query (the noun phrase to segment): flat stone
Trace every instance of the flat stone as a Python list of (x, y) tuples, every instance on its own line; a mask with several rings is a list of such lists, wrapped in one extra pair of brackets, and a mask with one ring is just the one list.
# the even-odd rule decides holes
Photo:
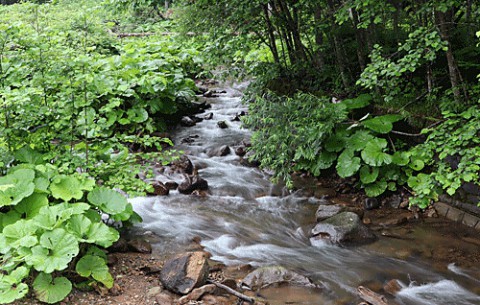
[(154, 287), (150, 288), (147, 292), (147, 297), (151, 298), (161, 293), (162, 292), (162, 288), (159, 286)]
[(458, 222), (462, 221), (463, 218), (465, 214), (465, 212), (453, 207), (451, 207), (445, 217), (453, 221)]
[(480, 221), (478, 217), (472, 215), (467, 213), (466, 212), (462, 220), (462, 224), (463, 224), (470, 227), (474, 228), (477, 224)]
[(442, 202), (436, 202), (434, 205), (434, 207), (439, 215), (443, 217), (447, 217), (446, 216), (448, 212), (451, 207), (449, 204)]
[(161, 304), (173, 304), (174, 302), (173, 297), (165, 293), (162, 293), (157, 295), (156, 294), (155, 299), (156, 303)]
[(147, 253), (147, 254), (152, 252), (152, 247), (150, 243), (140, 238), (136, 238), (129, 241), (128, 242), (128, 249), (133, 252), (140, 253)]
[(202, 286), (207, 281), (209, 266), (208, 268), (207, 257), (205, 253), (201, 251), (194, 252), (189, 252), (180, 254), (166, 261), (160, 274), (160, 280), (165, 288), (173, 292), (184, 295), (190, 293), (194, 288)]
[(316, 212), (316, 218), (317, 222), (324, 220), (338, 214), (339, 213), (343, 210), (343, 207), (339, 205), (326, 205), (320, 204)]
[(242, 281), (242, 286), (246, 286), (255, 291), (269, 286), (275, 284), (286, 284), (298, 286), (317, 288), (318, 286), (316, 285), (308, 278), (295, 272), (289, 270), (281, 266), (268, 266), (259, 268), (248, 274)]

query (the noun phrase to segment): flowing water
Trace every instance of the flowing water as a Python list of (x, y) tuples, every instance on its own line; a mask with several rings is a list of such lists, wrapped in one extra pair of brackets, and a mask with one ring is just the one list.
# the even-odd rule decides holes
[[(340, 299), (347, 304), (356, 304), (358, 300), (355, 291), (359, 285), (372, 281), (382, 283), (394, 278), (398, 279), (405, 285), (394, 301), (400, 304), (466, 304), (480, 304), (480, 298), (478, 290), (480, 270), (463, 270), (453, 265), (437, 271), (429, 262), (419, 258), (397, 259), (394, 253), (405, 247), (413, 247), (404, 241), (381, 239), (373, 245), (351, 248), (345, 248), (317, 242), (312, 244), (307, 234), (314, 224), (314, 215), (320, 199), (302, 197), (296, 194), (286, 194), (280, 196), (271, 183), (267, 174), (255, 168), (243, 166), (239, 157), (232, 153), (224, 157), (209, 157), (209, 152), (223, 145), (236, 146), (252, 132), (242, 128), (241, 123), (231, 121), (235, 114), (246, 110), (239, 100), (245, 84), (240, 84), (226, 89), (228, 93), (207, 100), (212, 106), (213, 120), (205, 120), (190, 128), (180, 128), (174, 135), (175, 142), (180, 144), (182, 139), (190, 137), (194, 142), (177, 145), (179, 149), (183, 149), (198, 169), (199, 175), (208, 181), (211, 194), (205, 197), (179, 194), (175, 191), (168, 196), (132, 199), (135, 209), (144, 219), (139, 229), (151, 231), (160, 237), (153, 248), (164, 253), (172, 253), (190, 242), (193, 237), (200, 236), (206, 251), (212, 253), (213, 259), (229, 265), (249, 264), (254, 266), (281, 265), (305, 275), (328, 288), (321, 290), (310, 290), (299, 288), (269, 288), (261, 293), (275, 304), (332, 304)], [(217, 121), (225, 120), (230, 127), (222, 129), (217, 126)], [(158, 176), (159, 180), (166, 181), (165, 177)], [(420, 231), (427, 235), (432, 232)]]

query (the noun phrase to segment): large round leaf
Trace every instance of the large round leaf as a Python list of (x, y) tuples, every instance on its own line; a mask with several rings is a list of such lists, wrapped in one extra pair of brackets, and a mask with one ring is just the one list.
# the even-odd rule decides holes
[(38, 243), (38, 240), (36, 234), (37, 227), (34, 224), (32, 220), (27, 220), (21, 219), (12, 224), (5, 227), (0, 235), (0, 243), (1, 247), (0, 252), (7, 253), (9, 249), (21, 247), (32, 247)]
[(360, 170), (360, 179), (362, 183), (367, 184), (374, 182), (377, 178), (379, 174), (379, 169), (380, 168), (367, 166), (365, 164)]
[(15, 205), (22, 201), (25, 198), (29, 196), (34, 192), (35, 186), (33, 182), (35, 176), (35, 172), (30, 169), (16, 169), (10, 173), (5, 176), (0, 177), (0, 207), (5, 206), (11, 205)]
[(400, 115), (382, 115), (384, 116), (379, 116), (374, 118), (363, 121), (362, 124), (368, 128), (376, 132), (385, 134), (390, 132), (393, 128), (393, 123), (398, 121), (404, 118)]
[(51, 304), (59, 302), (63, 300), (71, 292), (72, 288), (72, 284), (67, 278), (63, 277), (58, 277), (53, 279), (51, 274), (41, 273), (36, 277), (33, 283), (33, 287), (36, 296), (40, 301)]
[(111, 275), (104, 259), (100, 257), (91, 255), (85, 255), (77, 262), (76, 266), (76, 270), (78, 274), (84, 277), (91, 277), (97, 281), (101, 282), (103, 284), (108, 288), (111, 288), (113, 285), (113, 279)]
[(92, 191), (88, 194), (88, 201), (99, 208), (104, 212), (113, 215), (121, 213), (124, 211), (128, 204), (127, 200), (124, 196), (117, 192), (113, 190), (107, 188), (101, 187), (102, 188), (97, 188)]
[(23, 297), (27, 294), (28, 290), (28, 286), (22, 282), (28, 275), (30, 270), (25, 267), (19, 267), (8, 274), (0, 274), (0, 304), (7, 304), (12, 302)]
[(353, 175), (357, 172), (360, 167), (360, 158), (354, 156), (354, 152), (351, 150), (344, 150), (340, 155), (337, 161), (337, 163), (336, 167), (338, 175), (343, 178), (349, 177)]
[(376, 197), (384, 193), (387, 188), (388, 185), (386, 181), (385, 180), (381, 180), (374, 183), (367, 185), (365, 188), (366, 195), (369, 197)]
[(61, 228), (54, 229), (56, 230), (45, 232), (40, 238), (40, 244), (31, 249), (31, 254), (25, 257), (25, 261), (39, 271), (42, 271), (46, 273), (51, 273), (55, 270), (63, 270), (67, 268), (69, 263), (79, 252), (79, 247), (78, 242), (75, 236)]
[(387, 165), (392, 162), (392, 156), (382, 151), (387, 147), (387, 142), (385, 139), (375, 138), (370, 141), (361, 152), (362, 159), (369, 165), (374, 166), (380, 166), (385, 164)]
[(68, 202), (73, 198), (77, 200), (83, 198), (83, 191), (81, 187), (81, 183), (80, 180), (73, 176), (59, 175), (54, 178), (50, 186), (51, 192), (52, 192), (52, 196), (58, 199), (61, 199)]

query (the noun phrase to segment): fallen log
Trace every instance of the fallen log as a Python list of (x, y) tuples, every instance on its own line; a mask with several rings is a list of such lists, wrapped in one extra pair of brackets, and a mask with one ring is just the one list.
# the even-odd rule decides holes
[(371, 290), (365, 287), (361, 286), (357, 287), (357, 292), (362, 299), (369, 303), (373, 305), (394, 305), (394, 303), (390, 302), (386, 299), (386, 297)]

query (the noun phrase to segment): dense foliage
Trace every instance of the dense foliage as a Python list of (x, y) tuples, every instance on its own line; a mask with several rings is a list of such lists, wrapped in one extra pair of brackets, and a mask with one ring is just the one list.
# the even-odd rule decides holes
[(146, 182), (136, 178), (141, 171), (148, 176), (148, 163), (166, 163), (177, 157), (177, 152), (163, 149), (173, 143), (163, 135), (165, 130), (178, 119), (179, 113), (190, 109), (194, 86), (191, 76), (199, 72), (198, 52), (191, 48), (184, 48), (171, 38), (157, 35), (128, 38), (120, 30), (134, 27), (130, 23), (133, 19), (127, 14), (114, 15), (95, 1), (66, 1), (41, 4), (30, 2), (0, 7), (0, 153), (0, 304), (5, 304), (24, 297), (30, 290), (41, 302), (54, 303), (61, 301), (70, 293), (73, 283), (76, 287), (91, 288), (100, 285), (111, 288), (114, 282), (106, 263), (106, 249), (119, 238), (119, 228), (141, 220), (119, 190), (134, 194), (143, 194), (152, 187)]
[[(425, 207), (444, 191), (452, 195), (465, 181), (479, 185), (477, 152), (479, 97), (480, 50), (476, 34), (480, 29), (480, 7), (476, 1), (446, 0), (402, 1), (346, 0), (292, 1), (288, 0), (252, 1), (207, 1), (184, 2), (182, 16), (186, 27), (209, 33), (220, 59), (227, 53), (243, 54), (245, 68), (255, 76), (249, 95), (250, 115), (245, 121), (249, 127), (254, 128), (253, 149), (262, 166), (275, 170), (276, 177), (288, 180), (292, 171), (303, 170), (316, 175), (333, 170), (342, 178), (355, 177), (368, 196), (379, 196), (388, 190), (393, 191), (402, 186), (417, 197), (410, 202)], [(266, 47), (271, 55), (259, 57), (255, 66), (248, 62), (249, 55)], [(229, 59), (219, 62), (238, 65), (242, 61)]]

